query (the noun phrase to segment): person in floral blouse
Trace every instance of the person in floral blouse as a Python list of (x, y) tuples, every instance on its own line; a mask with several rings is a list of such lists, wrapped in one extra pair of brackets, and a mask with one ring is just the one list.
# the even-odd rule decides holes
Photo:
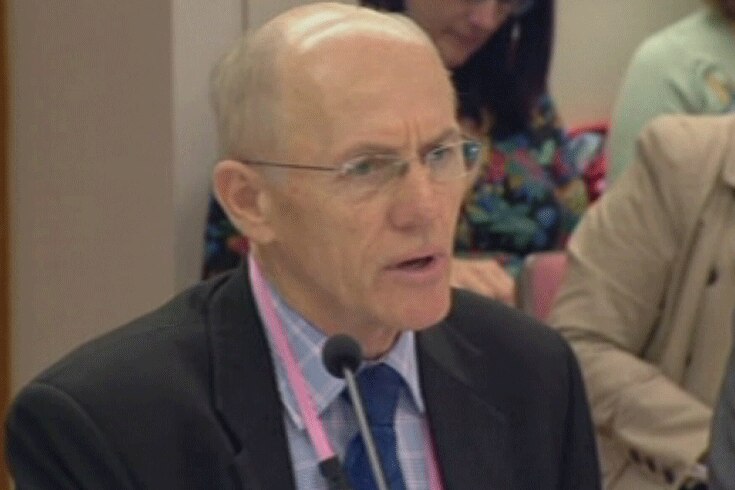
[[(547, 88), (554, 24), (554, 0), (360, 0), (362, 5), (407, 15), (423, 28), (435, 43), (446, 66), (451, 70), (459, 104), (459, 117), (466, 134), (485, 143), (488, 153), (467, 195), (459, 218), (452, 274), (453, 285), (467, 288), (510, 303), (515, 303), (515, 279), (524, 258), (529, 253), (563, 248), (567, 238), (587, 206), (602, 190), (602, 133), (588, 132), (572, 138), (563, 130)], [(209, 276), (236, 265), (247, 245), (213, 199), (210, 204), (203, 275)]]

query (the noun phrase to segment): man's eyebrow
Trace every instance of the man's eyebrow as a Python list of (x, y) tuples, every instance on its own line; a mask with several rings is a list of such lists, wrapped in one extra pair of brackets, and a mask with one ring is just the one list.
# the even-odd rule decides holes
[(420, 149), (420, 153), (423, 154), (428, 152), (440, 145), (445, 144), (450, 140), (455, 140), (461, 138), (462, 134), (458, 127), (452, 127), (444, 130), (440, 134), (433, 138), (428, 142), (422, 145)]
[(375, 143), (369, 143), (367, 142), (356, 145), (346, 152), (347, 156), (357, 157), (364, 155), (386, 154), (390, 155), (399, 153), (399, 149), (391, 145)]
[[(401, 153), (401, 148), (388, 144), (384, 144), (372, 142), (363, 142), (352, 146), (349, 150), (342, 152), (343, 158), (354, 158), (366, 155), (397, 155)], [(422, 144), (420, 148), (420, 153), (424, 153), (438, 146), (447, 142), (448, 140), (460, 138), (462, 134), (460, 130), (455, 127), (451, 127), (444, 130), (436, 136), (431, 138), (428, 142)]]

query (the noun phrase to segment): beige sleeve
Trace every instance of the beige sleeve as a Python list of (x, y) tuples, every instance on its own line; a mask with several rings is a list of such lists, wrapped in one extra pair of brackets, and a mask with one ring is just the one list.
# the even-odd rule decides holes
[(588, 211), (569, 244), (569, 268), (549, 322), (569, 340), (580, 361), (597, 431), (618, 443), (626, 453), (653, 457), (658, 465), (674, 469), (690, 465), (706, 448), (711, 411), (667, 377), (654, 365), (640, 359), (646, 344), (657, 329), (672, 264), (686, 224), (676, 186), (682, 181), (676, 176), (677, 170), (697, 150), (687, 146), (691, 142), (682, 126), (667, 120), (655, 124), (644, 131), (639, 144), (636, 160), (603, 198)]

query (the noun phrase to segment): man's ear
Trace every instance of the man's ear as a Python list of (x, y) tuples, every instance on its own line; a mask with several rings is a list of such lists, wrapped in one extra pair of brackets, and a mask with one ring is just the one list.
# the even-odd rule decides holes
[(255, 243), (262, 244), (272, 241), (274, 236), (270, 220), (270, 201), (266, 184), (262, 175), (246, 164), (232, 160), (225, 160), (217, 163), (214, 169), (213, 178), (214, 193), (218, 201), (235, 227)]

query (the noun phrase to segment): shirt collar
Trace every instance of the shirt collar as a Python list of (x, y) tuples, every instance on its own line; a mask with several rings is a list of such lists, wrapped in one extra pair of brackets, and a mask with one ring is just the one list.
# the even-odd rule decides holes
[[(293, 353), (306, 381), (319, 416), (337, 399), (345, 387), (345, 381), (329, 374), (321, 361), (322, 348), (328, 337), (287, 305), (271, 284), (266, 281), (274, 306), (284, 328)], [(392, 348), (378, 360), (366, 362), (363, 366), (384, 362), (399, 373), (408, 387), (411, 399), (419, 413), (424, 413), (425, 407), (421, 393), (415, 346), (415, 332), (407, 331), (401, 334)], [(302, 430), (304, 425), (294, 393), (289, 384), (284, 365), (278, 354), (268, 328), (265, 328), (276, 369), (277, 381), (282, 400), (289, 416), (298, 429)], [(258, 310), (262, 311), (259, 298), (255, 297)], [(261, 319), (265, 322), (264, 315), (260, 314)]]

